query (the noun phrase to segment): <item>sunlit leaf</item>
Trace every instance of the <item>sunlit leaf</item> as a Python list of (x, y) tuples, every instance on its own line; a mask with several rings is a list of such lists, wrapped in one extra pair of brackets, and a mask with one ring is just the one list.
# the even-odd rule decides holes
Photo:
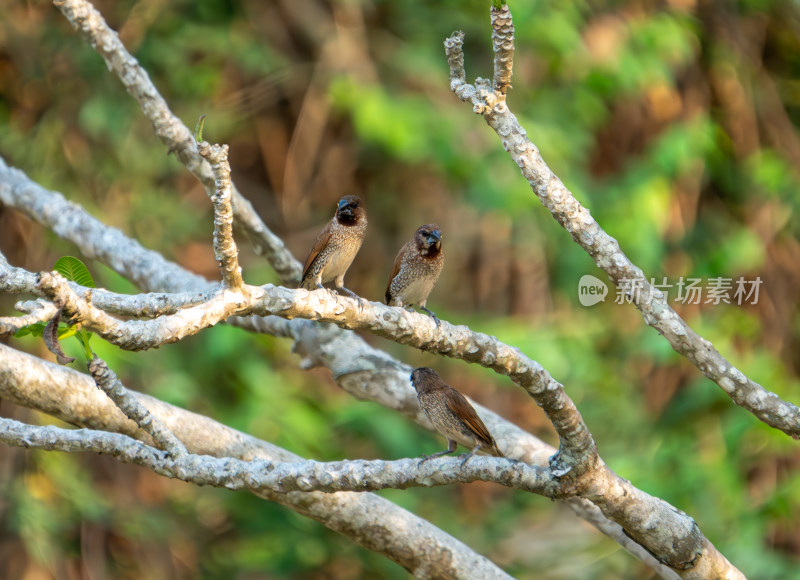
[(82, 286), (92, 288), (96, 287), (93, 279), (87, 267), (77, 258), (70, 256), (65, 256), (58, 259), (53, 268), (68, 280), (75, 282)]

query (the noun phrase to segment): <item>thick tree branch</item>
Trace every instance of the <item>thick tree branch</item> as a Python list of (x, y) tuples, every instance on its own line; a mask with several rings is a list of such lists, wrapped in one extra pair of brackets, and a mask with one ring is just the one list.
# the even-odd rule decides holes
[(577, 409), (561, 385), (540, 365), (519, 351), (487, 335), (473, 331), (465, 326), (455, 326), (443, 321), (439, 327), (429, 317), (397, 307), (391, 307), (375, 302), (360, 304), (355, 300), (322, 290), (288, 289), (269, 285), (262, 287), (243, 286), (240, 292), (223, 290), (206, 303), (187, 308), (175, 314), (145, 321), (119, 321), (80, 298), (58, 274), (42, 273), (40, 277), (40, 290), (56, 304), (73, 323), (78, 323), (112, 343), (127, 350), (141, 350), (177, 341), (223, 321), (235, 314), (277, 315), (288, 318), (299, 317), (336, 324), (342, 328), (366, 330), (416, 348), (479, 364), (509, 377), (528, 392), (549, 417), (560, 437), (560, 453), (553, 461), (558, 473), (564, 475), (574, 470), (576, 476), (595, 468), (598, 460), (594, 442)]
[[(488, 560), (426, 521), (373, 494), (301, 492), (277, 493), (263, 491), (257, 495), (286, 506), (343, 534), (364, 547), (384, 555), (420, 578), (439, 577), (457, 579), (510, 578)], [(124, 434), (152, 445), (152, 439), (120, 411), (111, 400), (98, 390), (90, 378), (71, 369), (58, 366), (0, 344), (0, 397), (20, 405), (36, 408), (70, 423), (85, 427)], [(302, 458), (283, 449), (220, 424), (207, 417), (183, 410), (143, 394), (131, 392), (133, 396), (168, 428), (193, 454), (249, 460), (259, 459), (286, 462), (301, 462)], [(414, 534), (405, 533), (410, 529), (416, 530)]]
[[(195, 141), (190, 130), (171, 112), (166, 102), (151, 81), (148, 74), (125, 48), (118, 36), (107, 24), (100, 13), (86, 0), (54, 0), (53, 4), (59, 9), (72, 26), (104, 60), (110, 71), (119, 78), (129, 94), (138, 102), (145, 116), (152, 124), (156, 135), (190, 172), (200, 180), (210, 198), (215, 192), (214, 178), (209, 165), (198, 154)], [(264, 255), (278, 274), (283, 283), (292, 284), (299, 282), (302, 268), (286, 248), (281, 239), (270, 231), (257, 214), (250, 203), (234, 188), (232, 200), (237, 226), (242, 227), (257, 253)]]
[(618, 242), (605, 231), (545, 163), (539, 152), (506, 104), (504, 92), (494, 90), (489, 81), (480, 78), (472, 85), (466, 83), (463, 62), (463, 32), (456, 32), (444, 42), (450, 69), (450, 86), (461, 100), (472, 103), (474, 111), (484, 116), (487, 123), (498, 135), (505, 149), (520, 168), (535, 194), (552, 215), (618, 286), (624, 289), (641, 312), (645, 321), (667, 339), (674, 350), (685, 357), (706, 376), (722, 388), (736, 404), (748, 410), (763, 422), (795, 438), (800, 438), (800, 408), (783, 400), (746, 376), (721, 355), (710, 342), (697, 335), (669, 305), (663, 293), (650, 285), (642, 270), (633, 264), (620, 248)]
[[(280, 320), (273, 317), (260, 318), (256, 317), (252, 320), (246, 318), (244, 326), (256, 329), (264, 329), (295, 338), (297, 350), (304, 356), (308, 364), (324, 364), (334, 371), (334, 377), (342, 387), (360, 397), (370, 393), (376, 400), (383, 402), (387, 398), (385, 394), (374, 395), (376, 391), (383, 391), (387, 382), (395, 386), (394, 391), (402, 394), (403, 403), (398, 406), (404, 409), (413, 409), (418, 414), (418, 407), (408, 383), (408, 367), (373, 349), (373, 353), (355, 357), (353, 348), (339, 348), (344, 340), (360, 350), (371, 349), (360, 339), (354, 335), (329, 326), (309, 323), (305, 320)], [(608, 522), (602, 529), (614, 531), (613, 537), (656, 570), (660, 570), (663, 577), (667, 578), (671, 575), (664, 571), (664, 567), (655, 562), (649, 550), (655, 553), (662, 553), (653, 546), (645, 548), (639, 543), (631, 542), (630, 528), (626, 533), (621, 525)], [(12, 202), (8, 205), (17, 204), (25, 208), (31, 205), (47, 207), (56, 206), (64, 200), (61, 196), (42, 190), (27, 188), (23, 190), (27, 193), (34, 192), (40, 195), (42, 199), (31, 200), (29, 194), (21, 198), (13, 194), (21, 190), (14, 188), (4, 188), (0, 180), (0, 200)], [(100, 235), (106, 229), (116, 231), (85, 215), (72, 215), (76, 223), (97, 228), (99, 233), (90, 237), (89, 251), (104, 255), (104, 249), (94, 247), (90, 244), (102, 243), (105, 239), (119, 244), (114, 235)], [(571, 501), (567, 503), (579, 513), (593, 521), (597, 516), (592, 507), (584, 501), (580, 502)], [(180, 276), (181, 268), (162, 259), (163, 263), (158, 275), (163, 275), (165, 269), (175, 269), (177, 275), (169, 280), (179, 280), (186, 277)], [(349, 304), (349, 309), (354, 307), (347, 298), (334, 298), (333, 303), (334, 316), (343, 314), (338, 303)], [(537, 444), (533, 455), (541, 461), (548, 453), (548, 447)], [(565, 474), (569, 477), (575, 477), (579, 470), (570, 473), (570, 467), (556, 462), (556, 471)], [(647, 521), (626, 522), (632, 530), (653, 520), (651, 515)], [(435, 326), (424, 327), (429, 322), (429, 318), (418, 315), (426, 332), (435, 331)], [(499, 437), (498, 442), (507, 455), (522, 459), (522, 457), (512, 455)], [(123, 264), (134, 269), (138, 267), (136, 260), (126, 260)], [(667, 547), (676, 540), (668, 535), (661, 539)], [(675, 516), (675, 510), (671, 508), (664, 514), (669, 519)], [(519, 449), (519, 432), (511, 440), (515, 442), (515, 448)], [(409, 330), (409, 322), (399, 323), (394, 325)], [(496, 436), (496, 422), (487, 424)], [(380, 305), (372, 305), (394, 312), (398, 310)], [(711, 552), (715, 557), (720, 556), (711, 545)], [(125, 246), (130, 251), (135, 251), (136, 244), (132, 242), (133, 247)], [(290, 292), (301, 292), (281, 288), (276, 290)], [(12, 171), (12, 177), (17, 178), (20, 172)], [(365, 385), (377, 384), (365, 391)], [(491, 361), (496, 355), (488, 356), (486, 361)], [(36, 213), (30, 212), (31, 218), (36, 219)], [(672, 530), (671, 526), (665, 526), (664, 530)], [(381, 322), (373, 319), (368, 324)], [(504, 426), (508, 424), (500, 420), (500, 425)], [(0, 273), (0, 285), (4, 277)], [(165, 279), (161, 276), (157, 279), (161, 282)], [(598, 470), (606, 467), (598, 464)], [(664, 553), (670, 553), (668, 547)], [(426, 421), (419, 421), (427, 426)], [(414, 316), (410, 312), (406, 316)], [(400, 310), (399, 315), (405, 314)]]

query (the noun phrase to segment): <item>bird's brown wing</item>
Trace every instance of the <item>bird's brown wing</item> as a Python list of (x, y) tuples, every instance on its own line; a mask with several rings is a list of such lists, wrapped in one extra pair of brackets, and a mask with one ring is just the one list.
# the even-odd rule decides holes
[(305, 280), (314, 261), (322, 250), (326, 245), (331, 237), (332, 222), (331, 220), (319, 234), (304, 264), (301, 286)]
[(449, 409), (454, 413), (472, 430), (475, 435), (487, 445), (493, 448), (496, 447), (494, 440), (483, 422), (477, 414), (474, 409), (461, 393), (450, 386), (442, 391)]
[(390, 289), (392, 281), (395, 277), (399, 273), (401, 268), (403, 255), (405, 254), (408, 244), (406, 244), (401, 248), (396, 257), (391, 271), (389, 275), (385, 292), (386, 303), (389, 304), (391, 300)]

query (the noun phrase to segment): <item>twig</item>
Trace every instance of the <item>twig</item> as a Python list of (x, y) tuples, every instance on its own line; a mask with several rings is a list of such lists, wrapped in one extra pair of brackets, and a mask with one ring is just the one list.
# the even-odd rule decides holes
[(56, 314), (58, 309), (52, 303), (41, 300), (36, 300), (28, 303), (16, 305), (17, 310), (24, 311), (29, 313), (25, 315), (17, 317), (0, 317), (0, 337), (8, 334), (12, 334), (24, 327), (39, 323), (45, 323), (53, 318)]
[(515, 48), (514, 41), (514, 29), (510, 11), (504, 3), (500, 8), (493, 6), (491, 10), (492, 39), (494, 54), (494, 71), (493, 80), (494, 88), (500, 95), (505, 95), (510, 85), (512, 73), (514, 52)]
[(224, 286), (229, 289), (240, 291), (243, 285), (242, 274), (238, 261), (238, 250), (233, 235), (233, 214), (231, 206), (231, 198), (232, 186), (230, 165), (228, 161), (228, 145), (212, 145), (204, 141), (197, 145), (198, 152), (211, 166), (215, 182), (215, 193), (212, 197), (214, 208), (214, 225), (213, 246), (216, 259), (221, 272)]
[(93, 359), (87, 362), (87, 367), (96, 384), (128, 418), (134, 421), (140, 428), (153, 437), (160, 447), (173, 457), (186, 453), (186, 449), (182, 442), (141, 404), (135, 397), (131, 395), (104, 361), (95, 355)]
[[(193, 175), (201, 181), (210, 197), (215, 193), (214, 178), (209, 165), (199, 156), (192, 133), (170, 110), (167, 104), (137, 60), (127, 51), (117, 35), (107, 24), (100, 13), (86, 0), (54, 0), (53, 4), (59, 9), (72, 26), (104, 60), (110, 71), (119, 78), (129, 94), (138, 102), (144, 115), (152, 124), (156, 135)], [(232, 197), (233, 207), (238, 226), (243, 228), (257, 253), (264, 255), (285, 284), (299, 283), (302, 268), (287, 249), (280, 238), (270, 231), (257, 214), (250, 203), (234, 188)]]

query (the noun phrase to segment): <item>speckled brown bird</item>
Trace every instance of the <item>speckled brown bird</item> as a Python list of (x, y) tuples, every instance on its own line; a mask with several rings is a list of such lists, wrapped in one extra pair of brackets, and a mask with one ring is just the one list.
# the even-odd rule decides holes
[(445, 383), (441, 377), (432, 368), (422, 367), (414, 370), (411, 375), (411, 381), (418, 394), (418, 402), (438, 432), (448, 438), (448, 449), (426, 457), (422, 461), (455, 452), (459, 442), (466, 447), (472, 447), (472, 451), (462, 460), (462, 465), (477, 452), (481, 451), (499, 457), (503, 457), (494, 439), (472, 406), (460, 392)]
[(340, 200), (335, 214), (318, 236), (305, 262), (302, 279), (301, 287), (309, 290), (323, 288), (323, 284), (333, 281), (336, 289), (345, 292), (352, 297), (361, 300), (355, 293), (344, 287), (344, 277), (363, 243), (367, 225), (367, 215), (361, 199), (354, 195), (347, 195)]
[(444, 255), (442, 249), (442, 233), (436, 224), (426, 224), (417, 229), (413, 238), (402, 247), (396, 258), (387, 283), (385, 294), (386, 303), (391, 306), (398, 306), (410, 308), (415, 305), (430, 315), (439, 327), (440, 322), (437, 316), (426, 307), (427, 298), (438, 278), (444, 263)]

